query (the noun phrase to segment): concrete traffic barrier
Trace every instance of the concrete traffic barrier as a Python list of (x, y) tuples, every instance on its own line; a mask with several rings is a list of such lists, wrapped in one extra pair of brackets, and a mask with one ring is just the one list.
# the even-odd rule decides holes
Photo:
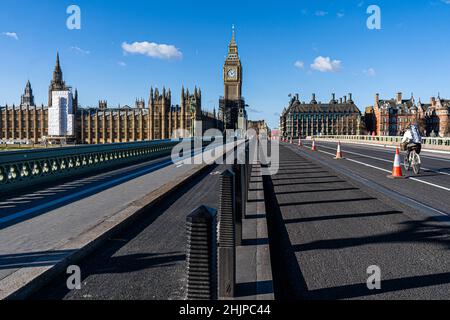
[(188, 238), (186, 259), (187, 263), (187, 300), (217, 300), (217, 210), (205, 206), (201, 206), (190, 214), (187, 218), (187, 234)]
[(236, 268), (235, 263), (236, 259), (235, 242), (235, 233), (236, 235), (235, 226), (236, 198), (235, 197), (235, 174), (229, 170), (225, 170), (220, 177), (219, 221), (218, 236), (218, 295), (219, 299), (224, 299), (233, 298), (235, 293), (236, 279)]

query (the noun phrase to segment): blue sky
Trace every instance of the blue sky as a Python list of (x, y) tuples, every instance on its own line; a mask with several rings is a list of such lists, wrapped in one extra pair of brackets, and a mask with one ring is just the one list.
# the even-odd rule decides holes
[[(95, 106), (100, 99), (107, 99), (110, 105), (133, 104), (136, 97), (148, 99), (149, 86), (165, 86), (173, 91), (173, 104), (178, 104), (182, 85), (192, 89), (196, 85), (202, 88), (204, 109), (211, 110), (218, 105), (218, 97), (223, 94), (222, 67), (231, 33), (231, 26), (235, 24), (239, 51), (244, 68), (244, 95), (250, 107), (249, 116), (253, 119), (265, 118), (273, 128), (278, 125), (278, 114), (288, 102), (288, 93), (300, 93), (302, 100), (309, 100), (312, 92), (317, 93), (318, 100), (328, 101), (333, 91), (339, 97), (351, 92), (360, 109), (373, 104), (375, 93), (379, 92), (382, 97), (393, 97), (398, 90), (410, 97), (411, 92), (425, 100), (440, 92), (442, 97), (450, 97), (450, 41), (450, 2), (443, 0), (403, 0), (369, 1), (358, 0), (312, 1), (183, 1), (117, 0), (111, 1), (89, 0), (1, 0), (0, 7), (0, 105), (18, 103), (27, 80), (31, 80), (37, 104), (46, 103), (48, 87), (55, 61), (56, 50), (60, 52), (62, 66), (66, 83), (79, 89), (81, 106)], [(381, 8), (382, 30), (370, 30), (366, 27), (367, 7), (374, 3)], [(70, 30), (66, 27), (67, 7), (76, 3), (81, 9), (81, 30)], [(156, 43), (156, 47), (146, 48), (153, 56), (124, 53), (123, 42), (131, 45), (135, 42)], [(311, 67), (315, 61), (322, 62), (318, 68)], [(160, 44), (174, 46), (161, 50)]]

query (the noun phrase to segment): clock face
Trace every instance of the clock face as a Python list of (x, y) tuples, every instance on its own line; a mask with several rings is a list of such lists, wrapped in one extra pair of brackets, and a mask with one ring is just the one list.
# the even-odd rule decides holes
[(231, 78), (235, 78), (236, 76), (236, 70), (234, 69), (229, 69), (227, 75), (228, 73), (228, 77)]

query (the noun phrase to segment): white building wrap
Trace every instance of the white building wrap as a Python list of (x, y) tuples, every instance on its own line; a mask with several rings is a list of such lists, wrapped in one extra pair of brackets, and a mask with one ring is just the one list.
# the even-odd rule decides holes
[(52, 106), (49, 107), (48, 120), (48, 132), (49, 136), (55, 136), (59, 137), (64, 136), (75, 136), (74, 124), (73, 103), (72, 94), (70, 90), (65, 90), (63, 91), (52, 91)]

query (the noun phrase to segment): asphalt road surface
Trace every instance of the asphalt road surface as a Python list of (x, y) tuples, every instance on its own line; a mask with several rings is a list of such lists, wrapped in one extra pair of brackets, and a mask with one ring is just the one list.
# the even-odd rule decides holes
[[(319, 142), (318, 149), (327, 152), (313, 152), (306, 148), (284, 144), (280, 150), (280, 170), (277, 175), (265, 178), (265, 193), (269, 216), (269, 228), (276, 297), (282, 299), (450, 299), (450, 235), (448, 190), (410, 179), (393, 181), (387, 178), (388, 170), (392, 170), (392, 164), (373, 157), (392, 161), (395, 151), (364, 147), (343, 145), (344, 156), (364, 164), (344, 160), (334, 160), (336, 144)], [(436, 159), (424, 155), (424, 166), (430, 169), (417, 179), (446, 188), (450, 187), (448, 173), (448, 159)], [(381, 290), (368, 290), (368, 266), (378, 266), (381, 271)]]
[[(349, 170), (362, 177), (375, 182), (391, 190), (402, 194), (423, 204), (439, 211), (443, 214), (450, 214), (450, 202), (448, 197), (450, 196), (450, 153), (446, 155), (426, 152), (421, 153), (423, 171), (417, 176), (412, 172), (406, 172), (402, 166), (403, 174), (409, 178), (405, 180), (396, 180), (386, 179), (386, 176), (392, 173), (393, 163), (395, 155), (395, 149), (363, 145), (349, 144), (343, 144), (342, 148), (345, 160), (335, 162), (331, 161), (336, 154), (337, 143), (317, 141), (319, 153), (312, 154), (319, 159), (329, 162), (338, 170), (342, 168)], [(401, 155), (402, 165), (405, 152)], [(305, 145), (310, 146), (312, 142), (306, 142)], [(308, 148), (303, 148), (304, 153), (308, 151)]]
[(110, 239), (93, 253), (79, 263), (82, 275), (82, 290), (68, 291), (66, 284), (67, 276), (63, 275), (55, 279), (31, 298), (41, 300), (52, 299), (85, 300), (163, 300), (184, 299), (186, 292), (186, 268), (185, 263), (186, 235), (186, 216), (201, 205), (218, 208), (219, 181), (220, 173), (226, 169), (227, 165), (211, 166), (204, 174), (203, 174), (174, 194), (169, 196), (160, 204), (151, 209), (143, 218), (135, 222), (131, 228), (122, 232), (114, 239)]

